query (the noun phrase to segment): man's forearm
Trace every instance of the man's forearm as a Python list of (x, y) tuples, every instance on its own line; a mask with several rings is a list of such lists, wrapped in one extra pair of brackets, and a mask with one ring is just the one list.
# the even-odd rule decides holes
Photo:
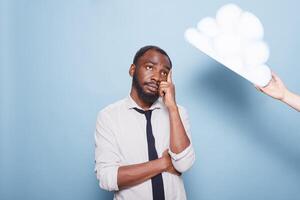
[(123, 166), (119, 167), (118, 172), (117, 183), (118, 181), (118, 186), (120, 189), (131, 186), (136, 185), (145, 181), (165, 171), (167, 166), (167, 165), (166, 161), (162, 158), (161, 158), (147, 162), (138, 164)]
[(190, 145), (190, 141), (187, 135), (180, 116), (179, 111), (177, 106), (173, 106), (175, 107), (169, 108), (170, 129), (170, 150), (175, 153), (179, 153), (181, 152)]

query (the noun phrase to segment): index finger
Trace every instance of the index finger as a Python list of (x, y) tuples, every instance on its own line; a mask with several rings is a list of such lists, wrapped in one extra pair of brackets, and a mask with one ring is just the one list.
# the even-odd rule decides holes
[(167, 82), (172, 83), (172, 70), (170, 70), (167, 77)]

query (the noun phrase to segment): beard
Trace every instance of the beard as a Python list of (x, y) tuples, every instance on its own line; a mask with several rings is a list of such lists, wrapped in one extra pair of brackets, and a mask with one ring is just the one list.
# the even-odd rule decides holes
[(133, 87), (135, 87), (137, 91), (137, 93), (140, 99), (142, 99), (144, 102), (153, 104), (159, 97), (158, 92), (157, 94), (153, 94), (145, 92), (145, 91), (140, 83), (136, 74), (137, 73), (134, 73), (132, 81), (133, 85)]

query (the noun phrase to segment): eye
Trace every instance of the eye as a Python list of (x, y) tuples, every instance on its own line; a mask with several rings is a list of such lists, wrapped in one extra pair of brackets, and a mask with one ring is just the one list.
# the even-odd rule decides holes
[(146, 67), (147, 70), (152, 70), (154, 68), (152, 66), (148, 65)]
[(168, 73), (164, 71), (162, 71), (161, 74), (163, 76), (167, 76)]

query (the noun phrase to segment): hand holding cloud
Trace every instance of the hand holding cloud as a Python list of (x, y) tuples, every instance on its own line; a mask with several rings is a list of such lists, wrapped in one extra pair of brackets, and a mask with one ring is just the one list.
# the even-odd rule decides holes
[(265, 64), (269, 57), (269, 49), (267, 45), (263, 40), (264, 32), (263, 26), (259, 19), (253, 14), (247, 11), (244, 11), (235, 4), (228, 4), (223, 6), (217, 11), (216, 18), (208, 17), (203, 18), (197, 25), (197, 28), (190, 28), (185, 31), (185, 36), (186, 40), (198, 49), (209, 56), (243, 77), (256, 85), (263, 87), (268, 84), (272, 77), (269, 67)]

